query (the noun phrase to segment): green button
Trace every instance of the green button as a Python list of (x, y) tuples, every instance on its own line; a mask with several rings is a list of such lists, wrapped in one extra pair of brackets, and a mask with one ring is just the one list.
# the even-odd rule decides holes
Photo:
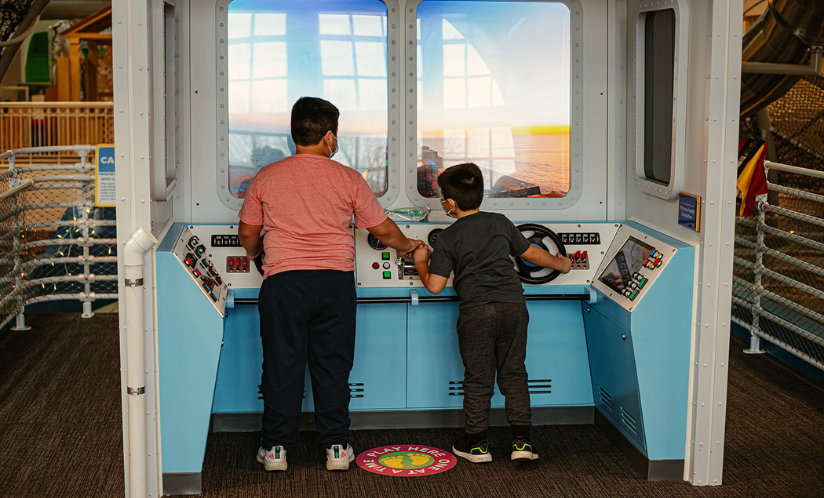
[(391, 279), (391, 272), (389, 271), (384, 271), (383, 274), (383, 278), (386, 279)]
[(634, 300), (634, 299), (638, 293), (638, 292), (637, 288), (636, 290), (633, 290), (629, 297), (629, 298), (631, 301)]
[(647, 280), (646, 278), (642, 278), (638, 283), (638, 289), (642, 289), (645, 284), (646, 284)]
[(383, 252), (382, 255), (382, 260), (389, 260), (390, 258), (390, 253), (388, 252)]

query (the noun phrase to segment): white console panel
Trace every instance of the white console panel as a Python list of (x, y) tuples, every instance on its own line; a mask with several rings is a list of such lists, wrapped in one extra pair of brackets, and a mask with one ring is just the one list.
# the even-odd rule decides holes
[[(613, 223), (551, 223), (541, 225), (572, 241), (564, 244), (568, 255), (581, 253), (580, 261), (568, 274), (560, 275), (549, 283), (538, 285), (587, 285), (591, 283), (598, 268), (620, 225)], [(423, 287), (410, 258), (405, 261), (399, 259), (396, 251), (388, 248), (375, 248), (375, 238), (370, 243), (368, 230), (358, 228), (355, 232), (357, 277), (358, 287), (396, 288), (401, 287)], [(436, 231), (446, 228), (448, 224), (423, 223), (419, 224), (398, 224), (407, 237), (423, 240), (431, 246), (430, 236)], [(447, 285), (451, 287), (451, 276)]]
[(246, 256), (245, 250), (237, 241), (238, 229), (237, 225), (188, 225), (191, 232), (197, 236), (207, 249), (208, 257), (218, 270), (230, 289), (245, 288), (254, 288), (259, 289), (262, 283), (262, 277), (256, 268), (253, 261), (246, 260), (245, 269), (234, 264), (237, 258), (241, 258), (241, 264)]
[[(568, 255), (586, 251), (586, 258), (568, 274), (559, 276), (545, 285), (588, 285), (593, 281), (596, 270), (600, 265), (620, 225), (613, 223), (551, 223), (541, 225), (546, 227), (569, 240), (576, 237), (574, 241), (564, 243)], [(263, 279), (251, 261), (245, 261), (245, 265), (236, 266), (237, 257), (244, 263), (245, 252), (237, 240), (237, 225), (188, 225), (189, 230), (206, 246), (208, 256), (230, 289), (259, 289)], [(397, 254), (393, 249), (376, 249), (370, 246), (366, 229), (353, 229), (356, 247), (356, 276), (358, 288), (410, 288), (423, 287), (420, 279), (416, 276), (411, 258), (399, 266)], [(402, 231), (409, 237), (423, 240), (428, 243), (430, 234), (435, 230), (447, 228), (449, 224), (422, 223), (418, 224), (398, 224)], [(589, 238), (597, 233), (595, 242)], [(384, 272), (389, 272), (386, 279)], [(451, 278), (447, 285), (451, 286)]]
[(624, 225), (618, 232), (611, 247), (607, 249), (606, 257), (602, 258), (592, 285), (628, 311), (632, 311), (640, 302), (666, 267), (677, 250), (675, 247), (646, 234), (629, 225)]

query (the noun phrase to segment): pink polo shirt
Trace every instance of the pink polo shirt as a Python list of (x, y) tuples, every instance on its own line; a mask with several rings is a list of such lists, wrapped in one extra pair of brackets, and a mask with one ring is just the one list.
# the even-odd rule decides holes
[(349, 227), (353, 217), (357, 227), (371, 228), (383, 222), (388, 217), (360, 173), (324, 156), (309, 154), (297, 154), (262, 167), (250, 184), (238, 218), (248, 225), (261, 225), (265, 228), (264, 245), (266, 263), (264, 267), (265, 277), (284, 271), (323, 269), (354, 271), (354, 239)]

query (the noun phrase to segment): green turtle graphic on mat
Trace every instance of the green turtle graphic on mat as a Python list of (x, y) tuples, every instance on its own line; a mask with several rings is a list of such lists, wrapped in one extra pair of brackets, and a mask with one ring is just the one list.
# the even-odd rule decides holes
[(389, 467), (397, 469), (413, 469), (425, 467), (434, 463), (434, 459), (429, 455), (416, 452), (393, 452), (379, 458), (380, 463)]

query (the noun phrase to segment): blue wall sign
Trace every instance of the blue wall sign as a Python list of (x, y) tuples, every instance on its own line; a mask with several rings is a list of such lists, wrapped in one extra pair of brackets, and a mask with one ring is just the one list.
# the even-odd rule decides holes
[(96, 150), (96, 172), (95, 195), (95, 205), (102, 207), (113, 207), (116, 203), (115, 159), (115, 149), (114, 145), (99, 145)]
[(678, 224), (695, 231), (700, 231), (701, 205), (701, 197), (682, 192), (679, 195)]

